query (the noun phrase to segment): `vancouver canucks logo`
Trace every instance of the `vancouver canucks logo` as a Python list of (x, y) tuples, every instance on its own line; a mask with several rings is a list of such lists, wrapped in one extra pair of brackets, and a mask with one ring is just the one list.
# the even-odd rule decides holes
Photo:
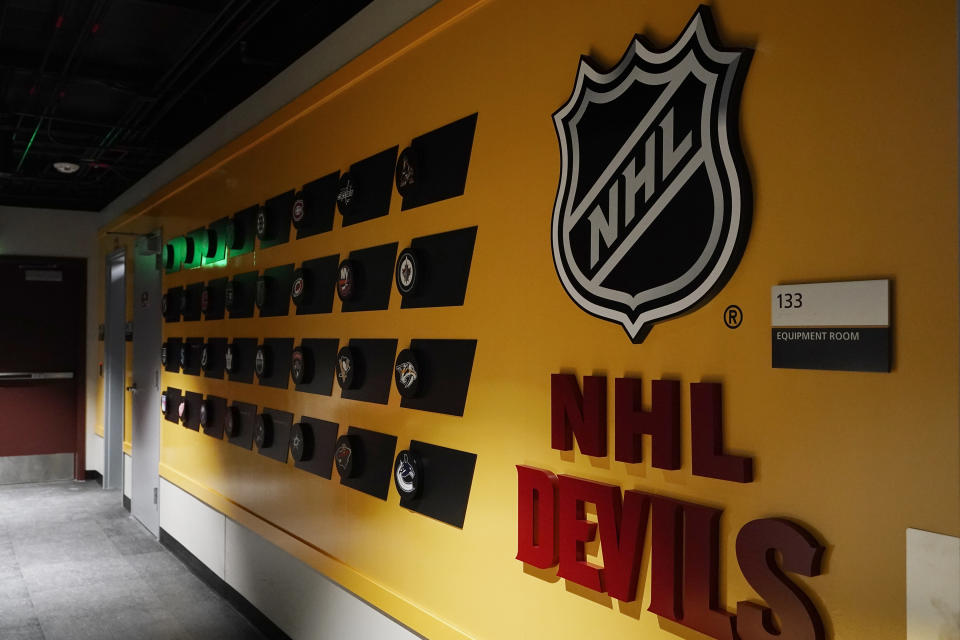
[(553, 116), (561, 151), (561, 174), (552, 221), (552, 248), (556, 268), (564, 289), (581, 308), (596, 316), (622, 325), (634, 342), (642, 342), (654, 323), (688, 312), (710, 300), (728, 280), (739, 262), (749, 234), (752, 202), (749, 179), (738, 145), (738, 109), (740, 92), (751, 51), (719, 48), (708, 8), (700, 7), (675, 43), (664, 51), (653, 51), (637, 35), (616, 67), (601, 73), (582, 57), (571, 97)]

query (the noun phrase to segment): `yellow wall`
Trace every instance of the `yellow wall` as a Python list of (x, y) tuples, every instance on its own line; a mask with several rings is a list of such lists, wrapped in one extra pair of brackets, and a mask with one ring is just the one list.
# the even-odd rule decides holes
[[(401, 215), (397, 194), (385, 218), (334, 231), (240, 257), (221, 268), (166, 276), (164, 288), (326, 255), (473, 225), (480, 226), (464, 307), (402, 311), (394, 289), (388, 311), (316, 316), (178, 323), (163, 328), (171, 336), (394, 338), (476, 338), (478, 346), (464, 418), (401, 409), (395, 389), (385, 407), (308, 394), (165, 373), (166, 385), (305, 414), (395, 434), (401, 448), (414, 438), (479, 454), (465, 527), (460, 530), (401, 509), (394, 489), (384, 502), (167, 422), (162, 425), (161, 474), (285, 548), (430, 638), (702, 637), (648, 614), (649, 574), (641, 603), (623, 604), (557, 580), (554, 572), (526, 571), (516, 556), (516, 464), (523, 464), (724, 508), (721, 530), (721, 601), (732, 611), (737, 601), (755, 598), (736, 565), (732, 541), (742, 524), (760, 517), (787, 516), (802, 522), (828, 545), (823, 576), (804, 580), (834, 638), (903, 639), (905, 632), (905, 529), (910, 526), (960, 536), (957, 298), (957, 88), (956, 19), (954, 2), (767, 2), (730, 0), (714, 3), (713, 12), (724, 43), (756, 49), (743, 94), (740, 128), (754, 186), (754, 224), (742, 264), (718, 297), (694, 313), (657, 325), (642, 345), (631, 345), (621, 328), (586, 315), (564, 293), (554, 271), (548, 234), (560, 163), (551, 114), (570, 94), (580, 54), (591, 54), (601, 66), (615, 64), (635, 32), (661, 47), (671, 44), (698, 6), (693, 1), (613, 0), (594, 2), (445, 0), (109, 227), (142, 230), (161, 224), (168, 239), (291, 188), (475, 111), (479, 116), (465, 195)], [(670, 377), (684, 382), (684, 467), (671, 472), (549, 449), (549, 373), (561, 371), (611, 376)], [(781, 283), (875, 277), (893, 279), (894, 372), (887, 374), (774, 370), (770, 366), (770, 286)], [(727, 449), (755, 456), (756, 482), (740, 486), (690, 474), (688, 382), (722, 381)], [(735, 332), (724, 327), (721, 313), (729, 303), (741, 306), (746, 320)]]

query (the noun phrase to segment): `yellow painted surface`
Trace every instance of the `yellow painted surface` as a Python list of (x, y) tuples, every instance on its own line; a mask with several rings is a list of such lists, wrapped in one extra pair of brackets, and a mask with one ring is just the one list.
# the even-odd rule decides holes
[[(334, 231), (235, 258), (226, 267), (177, 273), (163, 279), (166, 288), (337, 253), (473, 225), (480, 227), (464, 307), (402, 311), (395, 289), (387, 311), (327, 315), (165, 324), (165, 336), (396, 338), (476, 338), (478, 346), (464, 418), (401, 409), (395, 388), (386, 407), (308, 394), (166, 373), (162, 384), (326, 419), (395, 434), (402, 448), (414, 438), (479, 454), (464, 530), (401, 509), (394, 489), (385, 502), (167, 422), (162, 425), (161, 473), (430, 638), (703, 637), (646, 613), (649, 583), (636, 603), (618, 603), (516, 562), (516, 463), (725, 508), (721, 530), (721, 601), (732, 611), (738, 600), (756, 599), (737, 568), (732, 542), (741, 525), (758, 517), (787, 516), (806, 524), (827, 546), (823, 576), (801, 581), (822, 612), (831, 638), (901, 640), (905, 633), (905, 528), (912, 527), (960, 536), (957, 296), (957, 72), (955, 3), (834, 3), (821, 0), (791, 4), (725, 0), (712, 7), (724, 43), (756, 49), (741, 101), (742, 138), (754, 186), (754, 225), (741, 266), (719, 295), (698, 311), (656, 326), (642, 345), (631, 345), (620, 327), (588, 316), (572, 303), (557, 281), (550, 250), (550, 219), (560, 169), (551, 113), (569, 97), (580, 54), (590, 54), (601, 66), (615, 64), (636, 31), (661, 48), (671, 44), (696, 9), (696, 2), (445, 0), (112, 225), (125, 231), (161, 225), (169, 239), (394, 145), (476, 111), (479, 117), (465, 196), (402, 213), (396, 193), (386, 217)], [(755, 457), (756, 481), (746, 486), (691, 476), (689, 461), (689, 394), (684, 390), (684, 467), (674, 472), (557, 452), (549, 449), (549, 373), (559, 372), (723, 382), (726, 447)], [(876, 278), (893, 279), (894, 372), (887, 374), (774, 370), (770, 366), (770, 286), (787, 282)], [(729, 303), (742, 307), (746, 321), (734, 332), (723, 326), (722, 311)]]

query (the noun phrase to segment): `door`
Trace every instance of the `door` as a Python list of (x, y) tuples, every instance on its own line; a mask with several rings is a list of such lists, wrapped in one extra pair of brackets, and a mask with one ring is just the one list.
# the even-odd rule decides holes
[(44, 481), (85, 477), (84, 379), (86, 296), (86, 261), (81, 259), (70, 259), (2, 256), (0, 260), (0, 286), (4, 299), (0, 321), (0, 483)]
[(105, 444), (104, 489), (121, 489), (123, 480), (123, 449), (125, 396), (124, 385), (126, 374), (125, 336), (126, 300), (125, 252), (121, 249), (106, 258), (106, 292), (104, 366), (104, 428)]
[(161, 278), (159, 252), (161, 245), (159, 231), (149, 236), (142, 236), (137, 239), (134, 260), (134, 323), (132, 392), (132, 471), (131, 512), (155, 537), (160, 533), (157, 502), (160, 431), (160, 354), (162, 335), (160, 304), (161, 298)]

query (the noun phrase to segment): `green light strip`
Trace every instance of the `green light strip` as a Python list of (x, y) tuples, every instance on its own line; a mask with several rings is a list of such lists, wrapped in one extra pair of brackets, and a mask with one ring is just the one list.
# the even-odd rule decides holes
[(16, 170), (19, 173), (23, 163), (31, 148), (40, 127), (42, 123), (42, 117), (38, 122), (29, 141), (27, 146), (24, 151), (18, 163)]

